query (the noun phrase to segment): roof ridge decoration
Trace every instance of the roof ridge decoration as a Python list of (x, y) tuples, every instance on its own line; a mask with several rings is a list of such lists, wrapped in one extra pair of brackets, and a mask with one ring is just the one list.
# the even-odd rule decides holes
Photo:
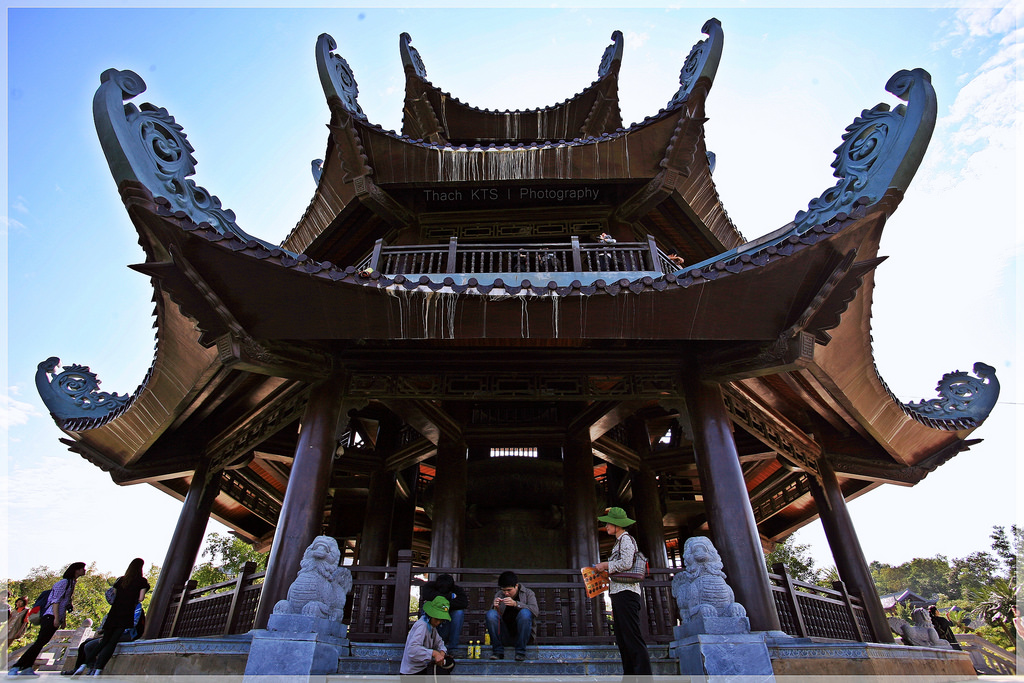
[(612, 44), (607, 47), (602, 56), (598, 71), (598, 81), (611, 73), (618, 73), (621, 65), (624, 43), (622, 31), (615, 30), (611, 35)]
[(328, 100), (334, 97), (339, 98), (344, 108), (355, 117), (365, 121), (367, 118), (357, 101), (358, 93), (358, 87), (352, 70), (347, 61), (341, 56), (332, 52), (337, 48), (337, 44), (331, 35), (323, 33), (318, 36), (315, 50), (317, 67), (323, 90)]
[(936, 429), (955, 430), (977, 427), (988, 417), (995, 405), (999, 395), (1000, 387), (995, 368), (982, 362), (977, 362), (972, 366), (976, 377), (972, 377), (965, 371), (956, 371), (944, 374), (936, 388), (939, 398), (920, 402), (900, 403), (906, 412), (920, 422)]
[(491, 114), (520, 114), (539, 113), (558, 108), (577, 98), (598, 84), (602, 79), (611, 74), (618, 75), (624, 48), (624, 39), (621, 31), (615, 30), (611, 36), (612, 43), (604, 50), (599, 66), (597, 79), (578, 92), (562, 101), (551, 104), (523, 110), (503, 110), (478, 107), (462, 100), (434, 84), (428, 79), (424, 63), (417, 49), (411, 45), (412, 36), (404, 31), (400, 36), (399, 48), (404, 71), (407, 75), (410, 71), (449, 101), (474, 111)]
[(272, 248), (276, 248), (246, 233), (236, 225), (234, 211), (222, 208), (220, 199), (188, 178), (195, 174), (196, 159), (191, 155), (194, 149), (188, 141), (182, 127), (166, 109), (145, 102), (138, 107), (127, 101), (146, 91), (146, 84), (138, 74), (129, 70), (108, 69), (101, 74), (101, 84), (93, 98), (93, 115), (98, 137), (112, 175), (118, 186), (127, 181), (136, 181), (143, 185), (157, 198), (165, 199), (175, 212), (179, 212), (198, 225), (207, 224), (223, 235), (233, 235), (245, 241), (254, 241)]
[(709, 89), (713, 82), (720, 62), (724, 44), (724, 34), (722, 30), (721, 23), (717, 18), (710, 18), (702, 27), (702, 32), (709, 37), (694, 44), (680, 72), (680, 88), (666, 106), (666, 110), (674, 109), (680, 106), (687, 98), (701, 78), (707, 79)]
[(429, 82), (425, 66), (417, 49), (411, 45), (411, 37), (409, 33), (405, 32), (400, 34), (400, 53), (403, 66), (406, 70), (410, 69), (421, 79)]
[(787, 242), (794, 243), (815, 228), (826, 226), (834, 232), (833, 223), (842, 223), (854, 212), (880, 202), (888, 190), (895, 189), (900, 196), (907, 189), (920, 164), (934, 128), (937, 110), (936, 97), (927, 71), (918, 68), (896, 72), (886, 83), (886, 90), (907, 102), (890, 111), (888, 104), (880, 103), (870, 110), (864, 110), (844, 131), (842, 144), (835, 149), (834, 175), (840, 179), (834, 186), (809, 203), (809, 210), (797, 212), (794, 222), (774, 232), (728, 251), (679, 270), (675, 274), (688, 273), (692, 276), (714, 269), (718, 264), (730, 264), (763, 256), (765, 252)]
[(38, 364), (35, 379), (37, 390), (45, 405), (59, 425), (64, 426), (65, 421), (85, 418), (91, 421), (102, 419), (119, 414), (129, 407), (135, 395), (122, 395), (99, 391), (100, 380), (88, 367), (76, 364), (63, 366), (63, 372), (57, 373), (60, 358), (51, 357)]
[(898, 71), (886, 83), (885, 89), (908, 103), (891, 110), (888, 104), (880, 103), (870, 110), (865, 110), (846, 128), (841, 145), (835, 149), (834, 175), (839, 181), (817, 198), (810, 200), (807, 211), (799, 211), (794, 218), (796, 232), (800, 233), (814, 225), (824, 223), (850, 207), (854, 201), (865, 196), (873, 204), (891, 187), (905, 192), (917, 170), (933, 133), (937, 110), (936, 96), (928, 72), (920, 68)]

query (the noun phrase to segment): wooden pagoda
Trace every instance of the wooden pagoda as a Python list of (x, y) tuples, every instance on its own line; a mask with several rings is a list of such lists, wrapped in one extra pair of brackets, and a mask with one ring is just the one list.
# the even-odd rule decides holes
[(661, 111), (626, 129), (621, 122), (617, 84), (624, 39), (615, 32), (591, 87), (557, 105), (529, 111), (488, 111), (467, 105), (432, 84), (408, 34), (399, 39), (406, 81), (402, 134), (371, 124), (360, 109), (354, 73), (326, 33), (316, 43), (316, 60), (330, 113), (326, 156), (313, 164), (316, 188), (307, 210), (280, 246), (246, 235), (216, 197), (194, 183), (192, 150), (179, 123), (163, 108), (130, 103), (146, 86), (133, 71), (105, 71), (94, 101), (94, 121), (116, 185), (146, 253), (145, 263), (131, 267), (151, 278), (156, 305), (158, 347), (151, 369), (134, 394), (99, 393), (88, 367), (40, 363), (36, 383), (70, 449), (109, 473), (117, 485), (148, 483), (184, 502), (154, 596), (147, 638), (163, 623), (175, 588), (186, 582), (211, 516), (271, 555), (255, 625), (261, 625), (296, 574), (303, 549), (320, 532), (339, 538), (352, 562), (386, 566), (408, 549), (421, 567), (576, 568), (598, 560), (597, 513), (608, 505), (623, 505), (633, 514), (653, 567), (674, 567), (680, 542), (697, 533), (712, 536), (754, 630), (779, 630), (762, 551), (817, 517), (823, 522), (841, 579), (864, 603), (875, 634), (891, 638), (844, 502), (885, 483), (909, 486), (975, 442), (969, 437), (993, 407), (999, 386), (990, 366), (944, 376), (936, 400), (903, 404), (879, 377), (871, 357), (870, 316), (879, 239), (925, 153), (937, 112), (930, 77), (920, 69), (898, 72), (885, 88), (907, 103), (864, 110), (843, 134), (834, 165), (837, 181), (787, 224), (754, 241), (745, 240), (730, 219), (713, 181), (714, 158), (704, 145), (705, 108), (722, 51), (722, 26), (712, 18), (682, 67), (679, 88)]

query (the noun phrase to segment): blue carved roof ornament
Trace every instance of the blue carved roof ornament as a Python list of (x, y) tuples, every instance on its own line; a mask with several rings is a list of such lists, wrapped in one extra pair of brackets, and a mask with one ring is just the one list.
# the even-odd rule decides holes
[(57, 373), (57, 368), (60, 362), (59, 358), (51, 357), (38, 364), (35, 379), (37, 390), (44, 403), (56, 420), (63, 421), (81, 418), (93, 419), (106, 417), (125, 408), (132, 396), (98, 391), (100, 382), (88, 367), (75, 364), (64, 366), (63, 372)]
[[(939, 398), (916, 403), (912, 402), (902, 405), (914, 416), (922, 419), (924, 423), (943, 429), (942, 421), (960, 421), (958, 428), (978, 426), (988, 417), (995, 405), (998, 398), (1000, 387), (995, 368), (979, 361), (972, 366), (976, 377), (972, 377), (965, 371), (956, 371), (943, 375), (936, 388)], [(932, 424), (933, 421), (941, 424)]]
[(859, 198), (866, 198), (869, 204), (877, 202), (889, 188), (905, 191), (919, 166), (934, 129), (937, 109), (936, 97), (928, 71), (919, 68), (911, 70), (902, 70), (893, 75), (884, 88), (909, 104), (891, 109), (883, 102), (869, 110), (864, 110), (845, 131), (842, 144), (835, 150), (834, 175), (839, 181), (819, 197), (810, 201), (807, 211), (799, 211), (794, 218), (798, 235), (817, 224), (823, 224), (841, 212), (848, 211)]
[(607, 47), (603, 53), (598, 72), (598, 79), (602, 79), (610, 73), (618, 71), (622, 59), (624, 44), (622, 31), (615, 30), (611, 36), (612, 44)]
[(195, 173), (196, 160), (192, 155), (193, 149), (181, 127), (165, 109), (145, 102), (137, 108), (133, 103), (125, 103), (147, 89), (144, 80), (135, 72), (109, 69), (101, 73), (101, 84), (94, 95), (93, 112), (97, 133), (112, 176), (118, 185), (125, 181), (141, 182), (156, 198), (164, 198), (169, 202), (171, 210), (182, 212), (197, 225), (207, 224), (223, 235), (233, 235), (245, 241), (255, 241), (272, 250), (278, 247), (248, 235), (236, 225), (234, 212), (221, 206), (220, 200), (189, 178)]
[(720, 61), (724, 44), (724, 34), (721, 27), (721, 22), (715, 18), (711, 18), (702, 26), (702, 31), (708, 38), (698, 42), (693, 46), (680, 72), (680, 88), (668, 103), (665, 108), (670, 110), (679, 107), (687, 98), (699, 79), (703, 77), (713, 83)]
[(846, 128), (841, 145), (835, 150), (834, 175), (840, 178), (836, 185), (809, 203), (809, 210), (796, 213), (795, 221), (765, 236), (676, 271), (676, 275), (713, 268), (718, 262), (727, 265), (741, 258), (754, 257), (792, 238), (797, 239), (817, 225), (824, 225), (841, 214), (849, 214), (859, 205), (875, 204), (890, 188), (905, 191), (919, 166), (931, 137), (937, 113), (936, 97), (927, 72), (920, 68), (899, 71), (888, 80), (885, 89), (908, 102), (890, 111), (888, 104), (880, 103), (870, 110), (865, 110)]
[(339, 55), (332, 53), (337, 47), (336, 41), (328, 34), (324, 33), (318, 37), (316, 48), (316, 61), (319, 75), (324, 92), (329, 101), (332, 97), (338, 97), (346, 111), (364, 121), (366, 117), (358, 103), (358, 86), (355, 80), (353, 72), (345, 59)]
[(411, 68), (418, 77), (425, 81), (428, 80), (425, 66), (417, 49), (411, 45), (411, 36), (407, 33), (403, 32), (400, 36), (400, 52), (403, 68)]

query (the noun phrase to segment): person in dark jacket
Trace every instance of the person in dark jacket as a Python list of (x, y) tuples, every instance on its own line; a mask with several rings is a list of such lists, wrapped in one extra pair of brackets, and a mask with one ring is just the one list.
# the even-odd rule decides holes
[(103, 625), (104, 635), (94, 660), (85, 663), (92, 670), (89, 675), (98, 676), (113, 654), (125, 630), (132, 628), (135, 623), (136, 606), (141, 603), (150, 586), (142, 573), (144, 562), (143, 558), (134, 558), (123, 575), (115, 581), (114, 586), (116, 593), (109, 612)]
[(460, 639), (465, 616), (465, 611), (468, 607), (468, 598), (464, 590), (456, 584), (453, 576), (449, 574), (439, 574), (435, 580), (427, 583), (421, 588), (420, 595), (421, 605), (429, 602), (439, 595), (445, 598), (449, 601), (449, 613), (450, 620), (441, 621), (437, 628), (446, 646), (447, 651), (455, 658)]
[(952, 625), (950, 621), (938, 614), (936, 605), (930, 605), (928, 609), (932, 625), (940, 637), (950, 643), (953, 649), (960, 650), (962, 649), (958, 642), (955, 634), (952, 629)]

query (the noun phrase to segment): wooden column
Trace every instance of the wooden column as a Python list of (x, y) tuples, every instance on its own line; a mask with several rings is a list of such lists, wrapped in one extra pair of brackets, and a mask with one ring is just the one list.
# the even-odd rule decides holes
[(402, 479), (409, 492), (409, 497), (396, 496), (394, 512), (392, 522), (392, 536), (394, 540), (390, 551), (389, 564), (396, 564), (398, 560), (398, 552), (402, 550), (412, 550), (413, 544), (418, 490), (417, 492), (419, 465), (414, 465), (397, 474)]
[[(370, 474), (368, 497), (359, 551), (360, 562), (369, 565), (387, 565), (392, 533), (393, 518), (395, 505), (396, 472), (385, 470), (382, 463), (379, 469)], [(381, 455), (381, 463), (396, 450), (399, 439), (400, 423), (393, 419), (380, 420), (375, 447), (376, 452)]]
[(343, 384), (340, 378), (332, 377), (313, 386), (307, 406), (301, 419), (301, 430), (284, 498), (275, 533), (260, 601), (253, 628), (265, 628), (274, 606), (278, 601), (287, 597), (287, 589), (296, 577), (304, 551), (321, 530), (326, 499), (336, 441), (336, 428), (343, 411)]
[(588, 434), (584, 433), (567, 439), (563, 449), (563, 483), (565, 494), (565, 522), (568, 566), (576, 568), (599, 563), (598, 524), (596, 519), (601, 510), (598, 509), (595, 488), (593, 457), (593, 448)]
[(444, 434), (437, 448), (436, 463), (436, 472), (433, 484), (433, 508), (430, 565), (437, 567), (460, 567), (462, 562), (466, 512), (467, 460), (467, 447), (463, 441)]
[(148, 610), (144, 639), (158, 639), (174, 595), (188, 580), (203, 540), (213, 503), (220, 489), (221, 472), (209, 473), (206, 462), (194, 472), (152, 596)]
[(833, 468), (824, 456), (816, 460), (821, 482), (809, 477), (810, 490), (817, 506), (819, 515), (840, 576), (849, 591), (857, 595), (863, 602), (865, 614), (877, 642), (892, 643), (894, 639), (883, 610), (873, 581)]
[(645, 421), (634, 417), (627, 421), (630, 447), (640, 455), (641, 461), (639, 468), (629, 470), (632, 494), (633, 509), (637, 522), (636, 536), (641, 547), (648, 557), (650, 566), (654, 568), (664, 568), (668, 566), (668, 561), (664, 538), (663, 517), (658, 480), (655, 474), (643, 461), (650, 453), (650, 436)]
[(721, 391), (716, 384), (702, 381), (691, 375), (684, 377), (686, 408), (692, 428), (696, 463), (713, 541), (722, 558), (728, 583), (733, 588), (736, 600), (746, 608), (752, 631), (782, 630), (773, 599), (761, 544)]
[(373, 472), (370, 477), (368, 497), (359, 553), (360, 563), (373, 566), (385, 565), (387, 561), (391, 536), (393, 515), (395, 500), (395, 473), (382, 468)]

